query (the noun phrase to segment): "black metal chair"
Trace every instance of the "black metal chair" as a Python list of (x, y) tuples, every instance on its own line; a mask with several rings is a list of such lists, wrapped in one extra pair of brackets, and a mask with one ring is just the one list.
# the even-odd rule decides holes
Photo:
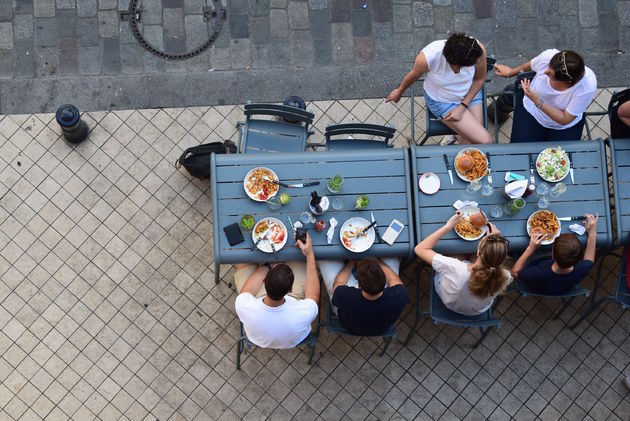
[(620, 120), (617, 114), (618, 108), (624, 103), (630, 100), (630, 88), (628, 89), (614, 93), (610, 99), (607, 112), (610, 122), (610, 128), (611, 132), (610, 134), (613, 139), (630, 138), (630, 127), (628, 126)]
[[(239, 152), (244, 153), (275, 152), (301, 152), (305, 151), (307, 139), (311, 133), (308, 128), (313, 122), (314, 114), (294, 107), (272, 104), (246, 104), (244, 112), (247, 121), (236, 123), (239, 131)], [(261, 115), (277, 117), (272, 120), (255, 118)]]
[[(308, 143), (312, 147), (320, 147), (325, 146), (327, 150), (346, 151), (344, 150), (369, 149), (390, 148), (394, 146), (390, 142), (396, 131), (395, 127), (390, 127), (382, 125), (359, 123), (345, 123), (347, 124), (330, 125), (326, 128), (325, 135), (325, 144)], [(367, 136), (365, 137), (356, 137), (358, 136)]]
[(525, 285), (517, 280), (515, 280), (515, 290), (525, 298), (529, 295), (538, 297), (553, 298), (560, 298), (563, 304), (559, 311), (554, 314), (553, 319), (554, 320), (558, 319), (563, 313), (576, 296), (582, 296), (589, 297), (591, 291), (585, 288), (580, 287), (577, 285), (570, 291), (564, 293), (554, 294), (546, 294), (538, 292), (529, 288)]
[[(403, 345), (407, 345), (418, 326), (422, 316), (428, 315), (433, 320), (435, 324), (442, 323), (454, 326), (463, 327), (478, 327), (481, 332), (481, 336), (473, 345), (473, 349), (477, 348), (494, 327), (501, 327), (501, 321), (493, 317), (492, 312), (492, 307), (480, 315), (472, 316), (463, 315), (449, 310), (444, 304), (434, 288), (434, 270), (431, 271), (430, 288), (430, 302), (429, 311), (420, 312), (419, 303), (420, 275), (423, 265), (419, 265), (416, 276), (416, 301), (415, 318), (414, 323)], [(496, 304), (500, 297), (495, 300)]]

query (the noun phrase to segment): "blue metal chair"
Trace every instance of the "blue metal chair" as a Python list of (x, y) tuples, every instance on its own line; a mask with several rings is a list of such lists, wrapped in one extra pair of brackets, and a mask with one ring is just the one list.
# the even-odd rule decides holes
[[(325, 145), (327, 150), (356, 150), (357, 148), (366, 149), (391, 148), (393, 144), (389, 143), (396, 131), (394, 127), (373, 124), (353, 123), (331, 125), (326, 128), (325, 135), (326, 142)], [(379, 138), (377, 139), (357, 138), (356, 135), (363, 135)], [(324, 146), (320, 144), (309, 144), (309, 146)], [(347, 137), (352, 135), (352, 139)]]
[(553, 320), (558, 319), (570, 304), (576, 296), (582, 296), (589, 297), (591, 291), (587, 289), (580, 287), (577, 285), (570, 291), (558, 294), (543, 294), (530, 289), (525, 285), (517, 280), (515, 280), (515, 290), (525, 298), (529, 295), (539, 297), (556, 298), (560, 298), (563, 304), (559, 311), (553, 315)]
[[(239, 322), (240, 334), (239, 338), (237, 339), (236, 350), (237, 353), (236, 358), (236, 368), (240, 371), (241, 363), (241, 355), (244, 351), (246, 345), (248, 350), (253, 346), (255, 346), (247, 337), (244, 331), (242, 322)], [(314, 332), (313, 331), (296, 346), (306, 346), (310, 349), (308, 362), (309, 366), (312, 362), (319, 333), (320, 325), (319, 314), (317, 320), (317, 326)]]
[[(244, 153), (277, 152), (305, 152), (307, 138), (310, 134), (309, 127), (313, 122), (314, 114), (294, 107), (272, 104), (246, 104), (244, 112), (247, 121), (236, 123), (239, 131), (239, 152)], [(259, 115), (274, 116), (278, 118), (273, 120), (254, 118)]]
[[(446, 125), (426, 107), (426, 127), (425, 136), (419, 144), (421, 146), (425, 144), (429, 137), (436, 136), (454, 135), (456, 133)], [(487, 108), (486, 87), (487, 79), (482, 88), (483, 125), (487, 129), (488, 125)], [(414, 88), (412, 84), (410, 96), (411, 102), (412, 138), (415, 143), (415, 135)], [(496, 61), (495, 57), (487, 57), (487, 71), (492, 68)]]
[(501, 327), (501, 321), (493, 317), (491, 308), (479, 315), (473, 316), (463, 315), (452, 311), (446, 308), (434, 287), (434, 270), (431, 271), (430, 290), (430, 302), (429, 311), (420, 312), (419, 305), (420, 273), (424, 265), (419, 265), (416, 276), (416, 298), (415, 321), (403, 345), (407, 345), (418, 327), (421, 317), (428, 314), (435, 324), (442, 323), (454, 326), (463, 327), (478, 327), (481, 332), (481, 336), (473, 345), (473, 349), (478, 347), (489, 333), (493, 327)]
[[(342, 326), (338, 318), (334, 314), (330, 298), (328, 298), (327, 318), (325, 326), (327, 331), (329, 334), (333, 333), (342, 335), (353, 336), (360, 336), (353, 334)], [(391, 340), (397, 336), (397, 330), (393, 324), (386, 332), (382, 334), (383, 343), (383, 347), (378, 356), (382, 356), (385, 354), (386, 350), (391, 342)]]
[[(600, 260), (591, 302), (587, 311), (569, 328), (573, 329), (579, 324), (602, 304), (606, 301), (613, 301), (619, 304), (623, 310), (630, 306), (630, 293), (628, 290), (626, 283), (626, 272), (625, 268), (626, 264), (626, 254), (629, 246), (624, 247), (624, 248), (621, 256), (614, 253), (611, 253), (604, 256)], [(614, 295), (602, 296), (599, 300), (595, 301), (604, 261), (607, 256), (621, 257), (621, 263), (621, 267), (619, 271)]]

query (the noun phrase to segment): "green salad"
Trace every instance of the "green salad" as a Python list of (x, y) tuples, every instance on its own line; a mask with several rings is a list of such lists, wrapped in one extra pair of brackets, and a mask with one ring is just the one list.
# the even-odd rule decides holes
[(537, 172), (544, 180), (553, 182), (562, 180), (569, 173), (569, 160), (567, 154), (560, 146), (553, 148), (548, 148), (542, 151), (538, 156), (536, 162)]

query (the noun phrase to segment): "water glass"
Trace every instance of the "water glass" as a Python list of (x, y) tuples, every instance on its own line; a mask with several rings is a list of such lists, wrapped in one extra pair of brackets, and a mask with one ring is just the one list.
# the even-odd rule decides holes
[(544, 182), (541, 182), (536, 185), (536, 192), (538, 196), (544, 196), (548, 194), (549, 192), (549, 186), (548, 184)]
[(355, 200), (355, 209), (363, 209), (367, 207), (369, 203), (369, 199), (367, 195), (364, 194), (358, 195)]
[(332, 200), (332, 208), (335, 210), (339, 210), (343, 209), (343, 202), (341, 198), (337, 197)]
[(538, 200), (537, 205), (539, 209), (547, 209), (549, 206), (549, 200), (547, 196), (540, 196)]
[(471, 180), (469, 184), (466, 188), (466, 191), (471, 194), (477, 191), (482, 188), (482, 185), (480, 180)]
[(282, 207), (282, 203), (278, 198), (274, 197), (270, 198), (266, 201), (266, 203), (270, 210), (275, 211), (281, 208)]
[(312, 216), (310, 212), (306, 211), (305, 211), (300, 214), (300, 221), (305, 225), (310, 223), (313, 217)]
[(343, 182), (343, 178), (341, 175), (337, 174), (329, 180), (328, 185), (327, 184), (328, 190), (332, 193), (338, 193), (341, 189)]
[(253, 228), (255, 224), (255, 220), (253, 216), (249, 214), (247, 214), (242, 216), (240, 223), (241, 227), (244, 231), (251, 231)]
[(503, 214), (503, 209), (501, 206), (497, 205), (493, 205), (490, 209), (490, 216), (494, 219), (500, 218)]
[(481, 190), (481, 195), (484, 197), (488, 197), (492, 195), (494, 191), (494, 190), (493, 186), (486, 182), (485, 181), (482, 185)]
[(562, 182), (558, 182), (550, 192), (550, 196), (553, 198), (557, 198), (561, 195), (566, 192), (567, 188), (566, 184)]

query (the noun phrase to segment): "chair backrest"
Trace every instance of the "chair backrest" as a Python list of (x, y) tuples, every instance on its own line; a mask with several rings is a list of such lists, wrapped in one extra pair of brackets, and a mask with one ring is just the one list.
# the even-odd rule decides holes
[(298, 121), (305, 124), (307, 126), (312, 124), (314, 117), (313, 113), (293, 107), (275, 104), (258, 103), (246, 104), (244, 108), (244, 113), (248, 119), (257, 115), (268, 115), (280, 117), (292, 121)]
[[(333, 333), (351, 336), (361, 336), (359, 335), (355, 335), (341, 325), (341, 323), (334, 313), (330, 297), (327, 300), (327, 313), (326, 322), (325, 326), (328, 333)], [(375, 336), (381, 336), (386, 337), (391, 336), (395, 337), (397, 334), (397, 330), (394, 324), (387, 331), (382, 334)]]
[[(358, 147), (389, 147), (393, 146), (389, 142), (393, 137), (396, 131), (396, 128), (381, 125), (360, 123), (347, 123), (345, 124), (331, 125), (326, 128), (325, 132), (326, 146), (328, 150), (337, 150), (342, 148), (347, 149)], [(356, 137), (361, 135), (372, 137), (371, 139)], [(353, 136), (349, 140), (348, 136)], [(379, 139), (372, 139), (376, 137)]]
[(607, 111), (610, 123), (611, 137), (616, 139), (621, 138), (630, 138), (630, 127), (623, 123), (619, 118), (617, 114), (618, 107), (629, 100), (630, 100), (630, 88), (613, 94), (610, 100)]
[(553, 294), (549, 294), (538, 292), (535, 290), (529, 289), (527, 286), (515, 279), (516, 288), (519, 293), (524, 296), (530, 295), (540, 297), (563, 298), (569, 298), (583, 295), (587, 297), (589, 296), (591, 291), (578, 285), (569, 291), (561, 293)]

